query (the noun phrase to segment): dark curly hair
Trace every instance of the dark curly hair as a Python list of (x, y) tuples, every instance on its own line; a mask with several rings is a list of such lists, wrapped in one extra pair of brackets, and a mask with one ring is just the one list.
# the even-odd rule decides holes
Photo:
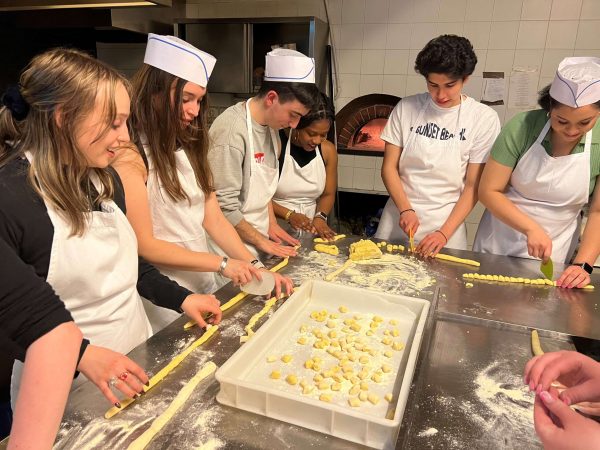
[(441, 35), (431, 40), (427, 44), (418, 54), (415, 63), (415, 71), (426, 77), (431, 73), (436, 73), (445, 74), (454, 78), (465, 78), (473, 73), (477, 62), (477, 57), (469, 40), (465, 37), (454, 35)]
[[(551, 85), (548, 85), (538, 92), (538, 103), (544, 111), (550, 112), (554, 108), (563, 104), (559, 102), (552, 97), (551, 98), (550, 91)], [(600, 100), (594, 103), (593, 103), (596, 107), (600, 109)]]
[(298, 130), (308, 127), (314, 122), (325, 119), (329, 121), (331, 125), (335, 119), (335, 115), (332, 102), (324, 93), (319, 93), (319, 97), (316, 101), (314, 106), (309, 113), (301, 118), (296, 128)]

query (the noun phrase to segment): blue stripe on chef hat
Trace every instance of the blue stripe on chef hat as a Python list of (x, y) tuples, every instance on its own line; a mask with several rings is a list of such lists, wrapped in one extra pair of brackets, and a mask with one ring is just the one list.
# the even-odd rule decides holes
[(581, 93), (576, 97), (576, 100), (580, 96), (588, 89), (594, 85), (598, 83), (600, 83), (600, 80), (599, 80), (592, 82), (590, 85), (583, 89)]
[(298, 77), (281, 77), (283, 76), (271, 77), (265, 76), (264, 79), (267, 80), (271, 79), (275, 79), (282, 80), (280, 79), (293, 80), (303, 80), (309, 77), (310, 75), (314, 70), (314, 64), (313, 66), (306, 75)]

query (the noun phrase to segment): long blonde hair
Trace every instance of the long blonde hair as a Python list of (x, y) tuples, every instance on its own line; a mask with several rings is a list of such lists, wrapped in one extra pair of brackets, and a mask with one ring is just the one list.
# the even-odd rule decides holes
[[(213, 180), (208, 161), (208, 137), (206, 115), (208, 108), (207, 94), (201, 100), (199, 114), (187, 128), (181, 128), (182, 94), (186, 81), (160, 69), (144, 64), (133, 78), (132, 110), (130, 120), (130, 132), (134, 143), (141, 149), (141, 134), (147, 139), (149, 153), (162, 185), (173, 200), (189, 200), (189, 196), (182, 187), (177, 174), (175, 152), (180, 147), (184, 150), (193, 169), (198, 185), (206, 196), (213, 191)], [(174, 100), (171, 100), (171, 88), (174, 84)]]
[[(47, 51), (33, 58), (20, 77), (20, 94), (30, 107), (25, 119), (17, 120), (6, 106), (0, 109), (0, 168), (29, 151), (33, 156), (29, 173), (30, 182), (39, 195), (44, 197), (71, 224), (71, 234), (83, 235), (93, 205), (113, 197), (114, 191), (113, 179), (106, 169), (90, 168), (77, 144), (76, 136), (84, 119), (94, 110), (97, 101), (102, 101), (106, 125), (95, 140), (101, 139), (109, 130), (116, 116), (115, 91), (120, 82), (130, 91), (128, 81), (113, 68), (78, 50), (60, 48)], [(94, 172), (101, 184), (100, 192), (94, 198), (90, 198), (91, 186), (90, 176)]]

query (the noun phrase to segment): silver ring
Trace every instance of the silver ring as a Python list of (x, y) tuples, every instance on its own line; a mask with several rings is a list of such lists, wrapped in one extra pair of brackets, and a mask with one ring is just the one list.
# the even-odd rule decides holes
[(120, 380), (116, 377), (114, 376), (109, 379), (108, 384), (111, 387), (115, 387), (119, 381)]

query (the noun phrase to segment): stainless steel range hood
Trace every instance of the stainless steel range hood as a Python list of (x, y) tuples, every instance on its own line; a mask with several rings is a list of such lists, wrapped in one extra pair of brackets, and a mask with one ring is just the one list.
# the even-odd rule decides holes
[(34, 10), (57, 9), (88, 8), (110, 8), (125, 7), (148, 6), (172, 6), (172, 0), (0, 0), (0, 11), (13, 11)]
[[(138, 33), (173, 34), (174, 7), (123, 7), (117, 8), (83, 7), (83, 1), (78, 2), (79, 6), (68, 8), (55, 7), (59, 3), (65, 4), (65, 1), (36, 1), (28, 0), (21, 2), (31, 7), (35, 3), (36, 9), (22, 10), (14, 9), (0, 13), (0, 27), (5, 31), (10, 29), (23, 30), (60, 29), (71, 30), (75, 33), (92, 30), (114, 31), (123, 30)], [(42, 7), (40, 3), (54, 3), (54, 7)], [(0, 5), (5, 5), (9, 3), (21, 3), (4, 0), (0, 0)], [(85, 3), (90, 5), (90, 0)], [(0, 6), (0, 12), (4, 9)]]

